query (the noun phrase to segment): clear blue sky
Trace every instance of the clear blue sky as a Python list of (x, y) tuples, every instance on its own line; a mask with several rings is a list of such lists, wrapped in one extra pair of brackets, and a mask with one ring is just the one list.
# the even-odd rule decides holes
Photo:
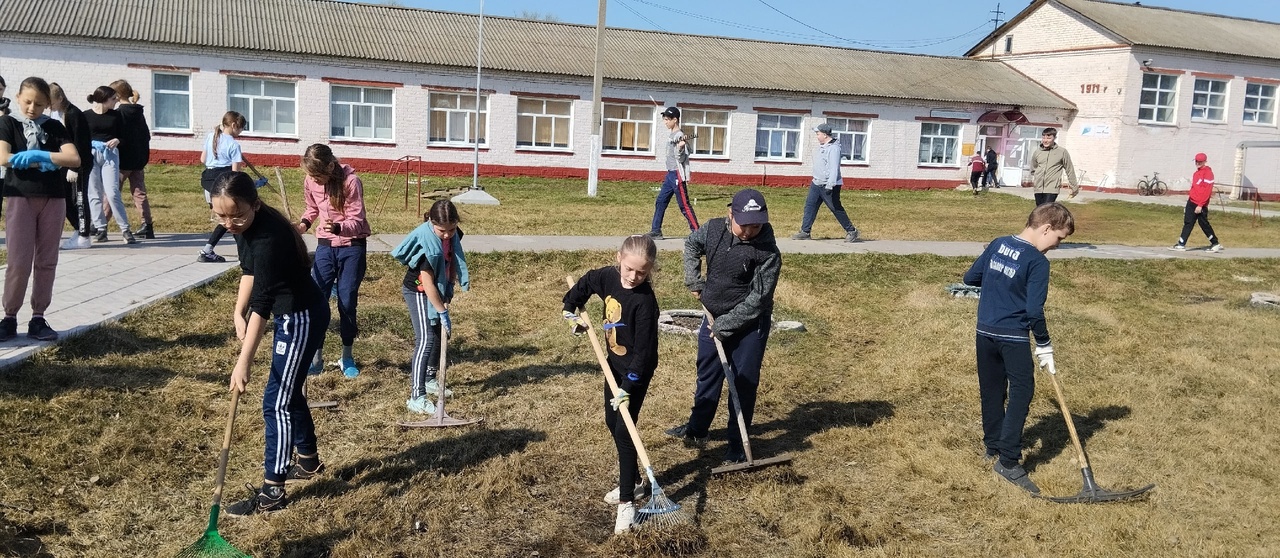
[[(607, 26), (788, 42), (807, 43), (941, 55), (961, 55), (994, 28), (992, 21), (998, 2), (983, 0), (608, 0)], [(565, 23), (596, 24), (598, 0), (484, 0), (485, 15), (515, 17), (525, 12), (550, 15)], [(1215, 13), (1230, 16), (1280, 22), (1280, 0), (1142, 0), (1144, 5)], [(392, 0), (388, 3), (419, 8), (477, 14), (480, 0)], [(1002, 20), (1008, 20), (1029, 4), (1027, 0), (999, 1)]]

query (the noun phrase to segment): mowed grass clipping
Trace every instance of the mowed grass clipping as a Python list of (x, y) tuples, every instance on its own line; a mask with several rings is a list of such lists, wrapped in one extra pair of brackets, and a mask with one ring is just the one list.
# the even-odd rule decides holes
[[(995, 475), (982, 461), (973, 347), (975, 300), (952, 298), (942, 287), (959, 279), (969, 260), (879, 255), (785, 256), (775, 318), (804, 321), (808, 333), (775, 333), (769, 343), (753, 435), (756, 456), (793, 455), (793, 465), (718, 479), (708, 475), (725, 451), (723, 406), (707, 450), (699, 453), (660, 433), (685, 420), (691, 400), (695, 347), (692, 338), (662, 335), (659, 367), (639, 424), (663, 488), (696, 515), (699, 556), (1270, 556), (1280, 544), (1275, 452), (1280, 443), (1278, 372), (1280, 313), (1247, 306), (1250, 291), (1279, 289), (1280, 263), (1274, 260), (1165, 261), (1055, 260), (1048, 309), (1062, 384), (1100, 484), (1116, 490), (1158, 483), (1147, 500), (1109, 505), (1063, 505), (1032, 499)], [(266, 517), (222, 518), (220, 532), (230, 543), (256, 556), (553, 556), (592, 557), (673, 555), (689, 548), (653, 532), (613, 538), (614, 508), (600, 500), (616, 483), (616, 453), (602, 423), (603, 385), (586, 337), (572, 337), (559, 314), (564, 277), (612, 262), (610, 253), (473, 254), (473, 290), (456, 297), (450, 355), (451, 414), (485, 419), (480, 425), (451, 429), (401, 430), (412, 332), (398, 287), (404, 269), (384, 256), (373, 256), (361, 296), (360, 377), (346, 380), (333, 367), (307, 383), (313, 400), (341, 400), (341, 412), (315, 411), (320, 448), (329, 471), (322, 479), (290, 487), (290, 509)], [(171, 555), (200, 537), (206, 521), (228, 403), (227, 380), (237, 349), (230, 318), (236, 282), (235, 274), (65, 343), (0, 376), (0, 554), (19, 556)], [(1042, 376), (1027, 425), (1027, 468), (1048, 495), (1071, 495), (1080, 490), (1080, 473), (1047, 378)], [(263, 437), (259, 404), (267, 360), (263, 350), (235, 426), (226, 502), (244, 497), (243, 483), (260, 483)], [(680, 283), (678, 254), (664, 252), (655, 282), (663, 308), (697, 307)], [(326, 357), (337, 358), (337, 330), (329, 333)]]
[[(601, 181), (595, 198), (586, 196), (586, 180), (503, 177), (481, 177), (482, 185), (502, 202), (497, 206), (460, 205), (464, 229), (471, 234), (570, 235), (614, 235), (649, 232), (658, 182)], [(865, 240), (924, 240), (985, 242), (1009, 232), (1010, 226), (1023, 223), (1034, 202), (995, 190), (974, 198), (968, 190), (874, 191), (845, 189), (841, 200)], [(1078, 225), (1071, 242), (1144, 246), (1167, 246), (1175, 243), (1182, 227), (1183, 207), (1107, 200), (1069, 205)], [(197, 233), (213, 229), (199, 183), (199, 167), (152, 165), (145, 172), (157, 231)], [(374, 233), (405, 234), (422, 222), (415, 183), (405, 209), (405, 177), (364, 173), (366, 210)], [(1255, 228), (1252, 215), (1222, 212), (1216, 202), (1210, 209), (1213, 228), (1226, 247), (1276, 247), (1277, 218), (1261, 219)], [(798, 230), (808, 188), (763, 188), (777, 234), (786, 238)], [(737, 189), (759, 185), (711, 186), (697, 184), (696, 172), (689, 192), (699, 221), (725, 216), (728, 202)], [(423, 212), (436, 200), (471, 186), (471, 177), (427, 177), (423, 193), (439, 192), (421, 203)], [(296, 220), (303, 213), (302, 174), (297, 167), (282, 169), (291, 212)], [(824, 206), (812, 230), (814, 238), (843, 238), (844, 233)], [(674, 202), (665, 215), (664, 232), (681, 237), (689, 231)], [(260, 168), (273, 182), (260, 192), (266, 202), (282, 209), (274, 168)], [(1198, 228), (1189, 242), (1193, 247), (1208, 245)], [(134, 227), (141, 219), (131, 203), (126, 203)], [(111, 239), (119, 239), (111, 224)], [(1171, 194), (1185, 202), (1185, 194)]]

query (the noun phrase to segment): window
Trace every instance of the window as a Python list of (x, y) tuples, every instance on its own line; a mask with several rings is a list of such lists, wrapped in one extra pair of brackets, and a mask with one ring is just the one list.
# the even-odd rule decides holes
[(191, 131), (191, 91), (190, 74), (180, 74), (154, 73), (153, 77), (154, 127), (159, 130)]
[(230, 110), (238, 112), (248, 119), (248, 128), (244, 131), (258, 134), (297, 135), (296, 116), (296, 100), (295, 83), (251, 78), (230, 77), (228, 84)]
[(726, 156), (729, 118), (729, 112), (724, 111), (693, 109), (685, 109), (682, 113), (682, 126), (686, 133), (695, 137), (691, 140), (691, 154), (700, 155), (721, 157)]
[(841, 162), (867, 163), (867, 145), (869, 125), (869, 121), (864, 119), (828, 118), (827, 122), (832, 128), (832, 136), (841, 146)]
[(1244, 104), (1243, 120), (1245, 123), (1275, 125), (1275, 119), (1276, 85), (1247, 83)]
[(331, 89), (330, 112), (330, 136), (334, 138), (357, 139), (390, 140), (394, 139), (393, 120), (393, 90), (389, 89), (332, 85)]
[(1012, 35), (1005, 37), (1004, 54), (1011, 54), (1013, 51), (1013, 36)]
[(641, 152), (647, 153), (652, 152), (654, 113), (654, 106), (637, 106), (606, 104), (603, 106), (604, 120), (603, 150), (607, 151), (636, 153)]
[(1191, 117), (1194, 120), (1217, 122), (1225, 122), (1225, 116), (1227, 81), (1204, 79), (1197, 78), (1194, 83)]
[(1175, 98), (1178, 77), (1174, 75), (1147, 73), (1143, 75), (1138, 118), (1139, 122), (1173, 123), (1175, 112)]
[(572, 123), (571, 100), (551, 100), (520, 98), (517, 102), (517, 146), (563, 149), (569, 149), (571, 121)]
[(477, 96), (473, 93), (432, 92), (429, 95), (429, 143), (441, 144), (474, 145), (472, 136), (476, 134), (476, 126), (478, 122), (478, 142), (482, 145), (487, 144), (487, 115), (488, 95), (479, 95), (480, 109), (477, 122), (476, 106)]
[(918, 162), (923, 165), (947, 165), (954, 166), (956, 163), (960, 137), (960, 126), (956, 124), (932, 123), (926, 122), (921, 124), (921, 132)]
[(799, 142), (802, 118), (798, 116), (760, 114), (757, 119), (756, 150), (755, 156), (759, 158), (778, 159), (798, 159)]

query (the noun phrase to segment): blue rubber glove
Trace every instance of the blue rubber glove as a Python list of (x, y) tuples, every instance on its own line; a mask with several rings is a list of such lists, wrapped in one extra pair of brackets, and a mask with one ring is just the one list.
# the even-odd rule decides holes
[(268, 179), (264, 177), (258, 179), (254, 181), (255, 188), (260, 188), (264, 186), (268, 183)]
[(42, 172), (51, 172), (59, 170), (60, 168), (57, 164), (41, 162), (39, 165), (39, 170)]
[(450, 334), (452, 326), (448, 311), (446, 310), (437, 313), (444, 330), (446, 336)]
[(12, 154), (10, 158), (10, 165), (16, 169), (28, 169), (34, 163), (52, 163), (51, 157), (49, 152), (37, 149), (30, 149), (16, 154)]
[(622, 404), (629, 402), (629, 394), (625, 391), (619, 388), (616, 392), (615, 397), (609, 401), (612, 408), (617, 412)]
[(567, 310), (563, 312), (563, 318), (571, 323), (571, 331), (575, 336), (579, 336), (585, 333), (588, 327), (581, 317), (574, 313)]

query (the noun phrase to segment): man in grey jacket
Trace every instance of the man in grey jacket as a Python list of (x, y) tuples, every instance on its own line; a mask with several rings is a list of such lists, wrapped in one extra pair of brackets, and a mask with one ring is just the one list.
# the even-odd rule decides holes
[(820, 204), (825, 204), (833, 213), (837, 221), (846, 233), (845, 239), (849, 242), (859, 241), (860, 232), (850, 221), (840, 201), (840, 192), (843, 182), (841, 172), (841, 146), (832, 136), (832, 127), (824, 122), (813, 129), (819, 145), (814, 162), (813, 177), (805, 204), (800, 231), (791, 237), (797, 240), (806, 240), (811, 238), (811, 229)]
[(1041, 147), (1033, 152), (1031, 164), (1034, 197), (1037, 206), (1055, 202), (1061, 187), (1061, 180), (1064, 172), (1073, 191), (1068, 199), (1073, 198), (1078, 194), (1080, 188), (1077, 181), (1077, 177), (1069, 154), (1066, 149), (1056, 144), (1057, 129), (1045, 128), (1042, 133)]

